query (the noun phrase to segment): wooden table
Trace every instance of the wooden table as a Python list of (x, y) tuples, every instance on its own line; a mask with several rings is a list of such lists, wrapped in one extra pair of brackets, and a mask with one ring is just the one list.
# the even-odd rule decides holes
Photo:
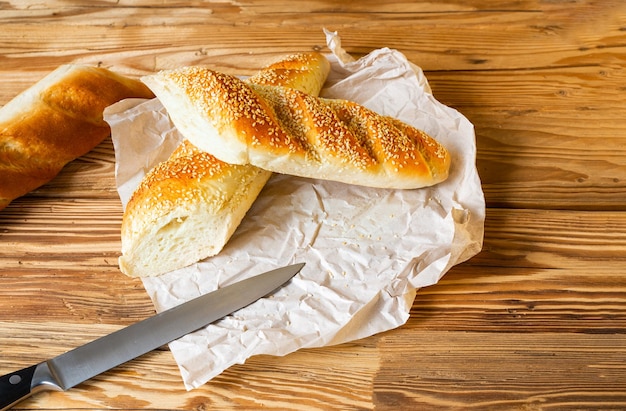
[[(182, 64), (202, 63), (232, 74), (251, 74), (279, 56), (296, 51), (325, 50), (324, 27), (339, 32), (345, 49), (357, 57), (384, 46), (397, 49), (423, 68), (438, 100), (461, 111), (476, 126), (479, 171), (488, 205), (483, 252), (451, 270), (437, 285), (419, 290), (406, 326), (337, 347), (303, 350), (284, 357), (253, 357), (244, 365), (236, 365), (197, 390), (186, 392), (170, 351), (161, 348), (65, 392), (44, 393), (22, 403), (18, 409), (374, 409), (626, 409), (626, 8), (621, 0), (563, 2), (531, 0), (418, 2), (410, 1), (197, 1), (149, 2), (145, 0), (101, 1), (16, 0), (0, 3), (0, 105), (6, 102), (61, 64), (72, 62), (93, 63), (134, 76)], [(0, 374), (33, 364), (151, 315), (155, 311), (139, 280), (127, 278), (118, 271), (121, 207), (114, 186), (114, 151), (109, 138), (90, 153), (68, 165), (54, 181), (11, 204), (0, 216)]]

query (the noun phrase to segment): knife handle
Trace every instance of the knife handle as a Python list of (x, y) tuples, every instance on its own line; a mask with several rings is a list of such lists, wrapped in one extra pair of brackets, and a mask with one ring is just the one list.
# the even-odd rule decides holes
[(43, 362), (5, 375), (0, 377), (0, 411), (5, 411), (38, 391), (47, 390), (62, 390), (51, 375), (47, 363)]
[(31, 385), (37, 365), (34, 365), (0, 377), (0, 410), (4, 411), (31, 395)]

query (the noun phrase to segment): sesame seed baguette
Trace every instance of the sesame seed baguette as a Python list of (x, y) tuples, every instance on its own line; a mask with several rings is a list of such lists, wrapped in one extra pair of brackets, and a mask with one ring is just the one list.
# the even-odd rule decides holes
[(13, 200), (52, 180), (67, 163), (85, 154), (110, 135), (110, 128), (103, 118), (103, 112), (106, 107), (122, 99), (132, 97), (153, 98), (153, 93), (142, 83), (102, 68), (70, 64), (60, 66), (26, 90), (19, 94), (0, 109), (0, 211)]
[[(152, 169), (144, 178), (129, 200), (124, 213), (122, 223), (122, 254), (119, 259), (120, 270), (126, 275), (136, 277), (155, 276), (187, 266), (205, 258), (218, 254), (229, 240), (272, 173), (250, 165), (232, 165), (219, 160), (205, 151), (200, 150), (185, 139), (169, 158)], [(248, 84), (283, 85), (318, 95), (330, 70), (330, 65), (324, 56), (318, 53), (303, 53), (285, 57), (246, 80)]]
[(354, 102), (320, 98), (290, 88), (271, 85), (246, 83), (232, 76), (199, 67), (188, 67), (158, 73), (141, 79), (150, 87), (167, 109), (174, 123), (195, 146), (212, 154), (223, 161), (235, 164), (251, 164), (269, 171), (306, 177), (331, 180), (372, 187), (411, 189), (433, 185), (447, 179), (451, 157), (443, 146), (427, 134), (393, 118), (382, 116)]

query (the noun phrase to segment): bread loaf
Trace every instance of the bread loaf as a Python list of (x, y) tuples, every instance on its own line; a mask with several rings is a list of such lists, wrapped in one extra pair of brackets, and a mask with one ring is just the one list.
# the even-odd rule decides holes
[[(130, 276), (154, 276), (189, 265), (220, 252), (231, 236), (271, 175), (271, 172), (249, 165), (232, 165), (221, 161), (204, 151), (197, 149), (186, 139), (166, 161), (159, 164), (147, 174), (131, 197), (125, 209), (122, 224), (122, 254), (119, 260), (120, 271)], [(248, 84), (283, 85), (315, 94), (319, 93), (329, 71), (329, 62), (320, 53), (305, 53), (286, 57), (262, 70), (256, 75), (246, 80)], [(202, 92), (198, 89), (188, 92)], [(193, 71), (187, 74), (193, 77)]]
[(246, 83), (232, 76), (198, 67), (189, 67), (159, 73), (142, 78), (164, 105), (177, 128), (195, 145), (224, 161), (235, 164), (249, 164), (275, 172), (375, 187), (409, 189), (433, 185), (447, 179), (450, 163), (450, 156), (446, 149), (434, 139), (423, 132), (392, 118), (379, 115), (353, 102), (320, 98), (286, 87)]
[(153, 94), (143, 83), (117, 74), (103, 68), (77, 65), (63, 65), (17, 96), (0, 109), (0, 210), (4, 208), (13, 200), (46, 183), (56, 176), (68, 162), (88, 152), (110, 134), (110, 128), (103, 118), (103, 112), (106, 107), (122, 99), (132, 97), (152, 98)]

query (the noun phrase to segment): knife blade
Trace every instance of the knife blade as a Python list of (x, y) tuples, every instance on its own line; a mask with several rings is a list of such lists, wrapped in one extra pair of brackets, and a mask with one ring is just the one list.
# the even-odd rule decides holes
[(216, 290), (143, 320), (41, 363), (5, 375), (0, 378), (0, 411), (5, 411), (25, 399), (38, 392), (46, 390), (65, 391), (99, 374), (153, 350), (222, 318), (270, 294), (286, 283), (302, 269), (304, 262), (273, 270)]

